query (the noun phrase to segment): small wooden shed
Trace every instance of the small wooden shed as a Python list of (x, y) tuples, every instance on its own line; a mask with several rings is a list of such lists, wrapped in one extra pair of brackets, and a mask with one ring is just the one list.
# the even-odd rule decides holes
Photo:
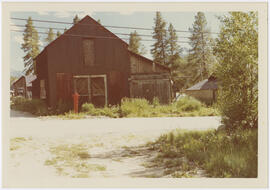
[(217, 78), (214, 76), (210, 76), (209, 78), (204, 80), (185, 90), (185, 94), (186, 94), (195, 98), (199, 100), (208, 104), (208, 103), (212, 103), (216, 100), (217, 96), (218, 85), (217, 84)]
[(72, 93), (77, 92), (80, 96), (80, 104), (86, 102), (90, 102), (97, 106), (102, 106), (111, 104), (120, 104), (122, 97), (141, 98), (145, 98), (151, 101), (154, 97), (158, 97), (162, 103), (169, 103), (171, 100), (171, 81), (169, 68), (155, 63), (151, 60), (128, 50), (128, 44), (90, 17), (86, 16), (81, 21), (74, 25), (67, 31), (44, 48), (42, 52), (35, 58), (37, 78), (33, 83), (33, 97), (45, 99), (49, 106), (55, 106), (60, 101), (72, 102)]
[(14, 92), (13, 96), (22, 96), (26, 98), (32, 98), (32, 83), (36, 78), (36, 76), (31, 74), (31, 75), (22, 76), (11, 84), (11, 90), (15, 91)]

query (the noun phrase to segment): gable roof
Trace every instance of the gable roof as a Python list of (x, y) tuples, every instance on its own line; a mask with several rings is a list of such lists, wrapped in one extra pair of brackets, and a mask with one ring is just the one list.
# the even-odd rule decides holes
[(32, 86), (32, 82), (37, 78), (36, 75), (31, 74), (29, 75), (25, 75), (27, 76), (23, 75), (12, 83), (11, 86), (13, 86), (14, 85), (22, 79), (24, 78), (26, 83), (26, 87), (31, 87)]
[[(80, 20), (77, 24), (74, 24), (62, 34), (60, 36), (53, 40), (53, 41), (43, 48), (43, 49), (34, 59), (35, 61), (37, 57), (45, 51), (45, 49), (49, 47), (54, 44), (57, 40), (61, 38), (61, 36), (66, 36), (70, 35), (71, 37), (72, 33), (68, 34), (71, 30), (79, 26), (80, 25), (88, 25), (86, 24), (81, 23), (84, 22), (88, 20), (92, 21), (93, 22), (97, 25), (103, 30), (104, 30), (109, 33), (114, 37), (118, 39), (127, 47), (128, 47), (128, 44), (123, 40), (113, 33), (106, 28), (91, 17), (88, 15), (85, 16), (85, 17)], [(96, 38), (102, 38), (102, 36), (96, 36)], [(83, 35), (86, 36), (88, 35)]]
[(106, 30), (104, 31), (108, 32), (116, 38), (117, 38), (123, 43), (127, 46), (129, 45), (123, 40), (113, 33), (98, 22), (94, 19), (88, 15), (85, 16), (85, 17), (78, 22), (78, 24), (84, 20), (89, 19), (99, 26), (102, 28), (100, 29)]
[(12, 82), (11, 86), (13, 86), (14, 85), (22, 79), (26, 77), (23, 75), (16, 80)]
[[(154, 61), (147, 58), (139, 54), (137, 54), (129, 50), (128, 51), (129, 53), (144, 60), (148, 63), (153, 64), (154, 62)], [(155, 64), (156, 66), (161, 67), (169, 71), (170, 71), (170, 67), (169, 69), (167, 66), (156, 63)]]
[(216, 90), (218, 88), (217, 83), (216, 77), (212, 76), (211, 76), (207, 79), (203, 80), (199, 82), (193, 86), (187, 89), (186, 90), (186, 91), (199, 90)]

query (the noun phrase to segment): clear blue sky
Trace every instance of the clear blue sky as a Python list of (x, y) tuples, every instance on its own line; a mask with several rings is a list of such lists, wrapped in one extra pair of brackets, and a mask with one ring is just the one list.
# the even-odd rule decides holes
[[(153, 28), (154, 22), (155, 12), (96, 12), (69, 12), (12, 12), (10, 17), (27, 18), (30, 16), (34, 19), (45, 20), (52, 20), (57, 21), (72, 22), (76, 13), (81, 19), (87, 14), (96, 20), (101, 19), (101, 24), (105, 25), (124, 26), (136, 27)], [(187, 31), (192, 26), (196, 12), (161, 12), (163, 19), (168, 23), (172, 23), (176, 30), (183, 30)], [(11, 32), (11, 64), (11, 68), (17, 70), (22, 71), (24, 67), (23, 60), (24, 52), (20, 48), (23, 41), (22, 33), (16, 32)], [(218, 32), (219, 30), (220, 23), (217, 17), (226, 13), (205, 12), (206, 18), (211, 32)], [(72, 25), (34, 22), (34, 26), (52, 27), (63, 28), (68, 28)], [(147, 52), (145, 56), (151, 59), (152, 57), (150, 52), (151, 46), (153, 42), (144, 42), (143, 43), (146, 48)], [(129, 33), (135, 30), (125, 29), (118, 29), (108, 28), (110, 31), (118, 33)], [(183, 37), (188, 37), (190, 33), (177, 33), (178, 35), (179, 41), (188, 41), (188, 39)], [(25, 25), (26, 21), (11, 20), (11, 24), (20, 25)], [(188, 43), (180, 43), (179, 45), (183, 48), (187, 50), (189, 47)], [(45, 46), (44, 39), (47, 35), (40, 35), (41, 45)], [(138, 34), (151, 34), (151, 31), (147, 31), (137, 30)], [(12, 26), (11, 29), (21, 30), (25, 29), (22, 27)], [(44, 32), (48, 31), (45, 29), (38, 29), (39, 32)], [(144, 39), (153, 39), (150, 37), (141, 37)], [(126, 38), (129, 36), (120, 36), (119, 37)], [(217, 37), (213, 33), (212, 38)], [(43, 48), (41, 46), (41, 51)], [(53, 31), (56, 33), (56, 30)]]

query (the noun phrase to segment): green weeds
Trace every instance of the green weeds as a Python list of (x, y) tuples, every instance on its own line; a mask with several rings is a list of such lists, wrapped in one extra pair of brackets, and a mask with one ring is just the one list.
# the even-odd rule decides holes
[(20, 97), (16, 97), (12, 98), (11, 108), (17, 110), (29, 112), (36, 115), (40, 116), (49, 115), (55, 115), (63, 119), (81, 119), (86, 118), (90, 116), (99, 117), (108, 117), (112, 118), (131, 117), (175, 117), (198, 116), (214, 116), (219, 114), (216, 108), (212, 107), (208, 107), (199, 101), (191, 97), (182, 97), (179, 101), (166, 105), (160, 104), (158, 98), (154, 98), (151, 103), (145, 99), (139, 99), (135, 98), (131, 99), (127, 98), (123, 98), (120, 105), (110, 106), (112, 105), (107, 106), (103, 108), (96, 108), (92, 103), (86, 103), (82, 105), (80, 113), (75, 113), (70, 109), (72, 109), (70, 103), (66, 103), (60, 100), (55, 108), (48, 110), (48, 109), (44, 101), (35, 99), (31, 100)]
[(154, 97), (152, 104), (145, 99), (130, 99), (126, 98), (122, 99), (120, 106), (111, 106), (103, 108), (95, 108), (93, 104), (86, 103), (82, 107), (82, 113), (93, 116), (105, 116), (114, 118), (125, 117), (174, 117), (197, 116), (212, 116), (219, 115), (219, 114), (216, 108), (206, 106), (199, 101), (193, 98), (189, 97), (185, 97), (176, 102), (172, 103), (168, 105), (161, 105), (158, 99)]
[(89, 163), (88, 161), (91, 156), (88, 152), (88, 147), (84, 144), (73, 144), (69, 145), (67, 144), (64, 144), (53, 147), (50, 148), (50, 151), (53, 156), (51, 159), (46, 160), (44, 164), (48, 166), (53, 166), (57, 171), (59, 175), (68, 175), (72, 177), (80, 178), (89, 177), (89, 173), (93, 171), (105, 171), (106, 167), (102, 165), (94, 164)]
[[(257, 142), (258, 138), (257, 130), (249, 130), (237, 131), (233, 134), (229, 134), (212, 130), (199, 132), (195, 131), (181, 131), (178, 130), (161, 136), (157, 141), (151, 145), (160, 152), (155, 161), (163, 165), (167, 168), (179, 167), (181, 171), (191, 171), (198, 167), (204, 169), (210, 177), (237, 177), (252, 178), (257, 177)], [(182, 176), (178, 173), (174, 174), (172, 169), (171, 173), (177, 177)], [(178, 159), (184, 156), (188, 161), (188, 162)]]

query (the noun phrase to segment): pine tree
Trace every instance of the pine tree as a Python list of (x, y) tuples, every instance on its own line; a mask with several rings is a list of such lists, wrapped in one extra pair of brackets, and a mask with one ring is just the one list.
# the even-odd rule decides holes
[(166, 37), (167, 39), (166, 23), (162, 18), (160, 12), (156, 12), (156, 18), (154, 19), (155, 23), (155, 25), (153, 35), (153, 39), (156, 41), (152, 46), (151, 52), (153, 56), (154, 60), (152, 60), (156, 63), (162, 64), (164, 65), (168, 65), (167, 46), (167, 42)]
[(76, 14), (74, 18), (73, 19), (73, 24), (77, 24), (80, 20), (77, 14)]
[(177, 69), (179, 65), (180, 54), (182, 50), (180, 48), (177, 41), (178, 41), (178, 37), (176, 33), (176, 31), (171, 23), (170, 24), (168, 30), (168, 38), (166, 44), (167, 42), (168, 49), (167, 47), (168, 62), (168, 66), (172, 71)]
[(24, 41), (22, 45), (21, 44), (21, 48), (26, 54), (23, 58), (25, 70), (27, 74), (35, 72), (35, 66), (34, 59), (39, 53), (40, 52), (39, 47), (39, 38), (37, 30), (34, 28), (32, 19), (33, 18), (29, 17), (25, 26), (26, 27), (23, 34), (23, 39)]
[(48, 34), (46, 38), (45, 37), (45, 42), (47, 42), (47, 44), (48, 44), (54, 40), (55, 39), (55, 35), (52, 28), (49, 28), (49, 30), (47, 34)]
[(179, 87), (177, 83), (177, 81), (179, 78), (179, 70), (181, 59), (180, 55), (181, 51), (180, 47), (178, 44), (178, 37), (176, 33), (176, 31), (171, 23), (170, 24), (168, 30), (168, 36), (167, 43), (168, 47), (167, 51), (168, 59), (168, 65), (166, 65), (170, 68), (172, 76), (173, 85), (173, 89), (175, 93), (178, 91), (179, 91)]
[(57, 37), (61, 36), (61, 32), (59, 31), (58, 30), (56, 35)]
[(130, 33), (129, 44), (129, 50), (137, 54), (143, 55), (147, 53), (146, 52), (145, 48), (141, 42), (141, 38), (135, 30), (134, 32), (132, 32)]
[(208, 77), (209, 75), (209, 68), (210, 68), (213, 57), (211, 45), (211, 38), (209, 29), (207, 27), (207, 22), (205, 16), (203, 12), (198, 12), (196, 16), (195, 17), (195, 21), (192, 28), (189, 29), (191, 33), (190, 42), (191, 49), (189, 50), (189, 54), (188, 58), (189, 68), (192, 72), (193, 78), (192, 76), (193, 83), (195, 83)]

